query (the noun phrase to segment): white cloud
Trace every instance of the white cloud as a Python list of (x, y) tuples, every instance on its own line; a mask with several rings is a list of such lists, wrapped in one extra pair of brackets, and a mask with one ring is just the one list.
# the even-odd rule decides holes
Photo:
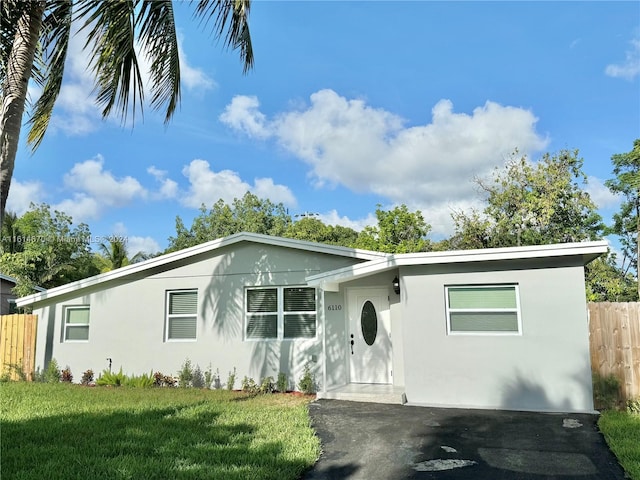
[(620, 202), (620, 196), (613, 193), (604, 184), (599, 178), (589, 175), (586, 190), (595, 204), (600, 208), (616, 207)]
[(335, 209), (319, 215), (319, 219), (326, 225), (337, 225), (350, 228), (359, 232), (367, 226), (372, 226), (377, 225), (377, 219), (375, 214), (371, 213), (366, 217), (361, 219), (353, 220), (345, 216), (340, 216)]
[(94, 198), (101, 204), (108, 206), (122, 206), (128, 204), (136, 198), (143, 198), (147, 197), (147, 192), (137, 180), (130, 176), (126, 176), (118, 179), (110, 172), (103, 169), (104, 159), (99, 155), (95, 158), (74, 165), (69, 173), (65, 174), (64, 179), (65, 186)]
[(36, 181), (31, 181), (21, 182), (15, 179), (12, 179), (6, 206), (6, 210), (21, 216), (28, 210), (31, 203), (38, 204), (43, 202), (44, 198), (43, 193), (45, 190), (42, 184)]
[(175, 198), (178, 193), (178, 184), (174, 180), (167, 178), (167, 171), (157, 169), (155, 166), (150, 166), (146, 171), (153, 176), (161, 185), (159, 191), (153, 197), (161, 199), (166, 199)]
[(220, 115), (219, 119), (224, 123), (239, 131), (243, 132), (251, 137), (262, 138), (266, 138), (271, 134), (267, 130), (265, 123), (266, 117), (258, 109), (259, 105), (258, 97), (238, 95), (233, 98), (230, 104), (226, 107), (224, 112)]
[(182, 47), (183, 43), (183, 36), (179, 34), (178, 41), (178, 51), (180, 63), (180, 76), (182, 84), (187, 88), (191, 90), (201, 90), (199, 91), (209, 90), (217, 87), (216, 82), (200, 69), (195, 67), (190, 64)]
[(505, 106), (489, 101), (469, 113), (456, 113), (450, 100), (442, 99), (432, 108), (430, 122), (408, 127), (405, 121), (393, 113), (367, 105), (363, 100), (346, 98), (331, 90), (322, 90), (310, 95), (310, 105), (280, 113), (269, 119), (258, 108), (260, 103), (256, 97), (235, 96), (219, 119), (235, 130), (257, 139), (274, 138), (282, 147), (309, 166), (312, 180), (319, 186), (342, 185), (355, 192), (373, 193), (388, 199), (390, 204), (403, 204), (425, 211), (425, 219), (434, 226), (433, 231), (451, 229), (450, 211), (477, 202), (477, 194), (472, 179), (477, 176), (486, 176), (495, 166), (501, 166), (516, 147), (522, 155), (538, 152), (548, 146), (548, 139), (536, 132), (537, 119), (531, 111), (519, 107)]
[(616, 64), (610, 64), (606, 66), (605, 71), (606, 75), (616, 78), (622, 78), (628, 80), (632, 80), (640, 74), (640, 38), (630, 40), (631, 49), (626, 52), (626, 56), (624, 62)]
[(277, 203), (281, 202), (289, 206), (295, 206), (296, 200), (289, 188), (283, 185), (276, 185), (271, 178), (263, 178), (255, 179), (253, 186), (243, 181), (237, 173), (230, 170), (212, 171), (208, 162), (201, 159), (194, 159), (188, 165), (184, 167), (182, 173), (188, 178), (190, 185), (188, 190), (182, 197), (181, 201), (185, 206), (199, 208), (202, 203), (209, 207), (221, 198), (229, 204), (235, 198), (241, 198), (248, 190), (262, 198), (267, 198)]
[(75, 193), (72, 199), (66, 199), (53, 206), (54, 210), (58, 210), (64, 212), (72, 217), (74, 223), (85, 222), (92, 219), (97, 219), (102, 211), (103, 207), (96, 199), (83, 193)]

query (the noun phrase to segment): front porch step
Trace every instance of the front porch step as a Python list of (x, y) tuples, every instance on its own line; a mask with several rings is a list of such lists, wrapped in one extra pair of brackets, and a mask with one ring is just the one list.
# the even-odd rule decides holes
[(350, 401), (379, 403), (392, 404), (406, 404), (406, 397), (404, 387), (390, 385), (374, 384), (349, 384), (322, 392), (318, 392), (316, 396), (320, 398)]

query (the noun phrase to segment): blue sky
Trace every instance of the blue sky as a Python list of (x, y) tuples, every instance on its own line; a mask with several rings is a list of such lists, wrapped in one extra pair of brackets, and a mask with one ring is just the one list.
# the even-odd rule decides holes
[(183, 88), (181, 108), (167, 127), (162, 115), (146, 108), (133, 128), (114, 119), (102, 120), (91, 96), (92, 86), (80, 37), (73, 42), (66, 70), (66, 81), (45, 140), (33, 155), (22, 142), (18, 155), (7, 208), (22, 214), (31, 202), (45, 202), (88, 224), (94, 236), (127, 235), (132, 252), (163, 250), (174, 232), (176, 214), (189, 226), (203, 201), (209, 207), (220, 198), (229, 202), (248, 191), (286, 205), (291, 213), (317, 212), (325, 223), (346, 225), (358, 229), (373, 222), (377, 203), (387, 208), (403, 203), (422, 212), (437, 239), (452, 233), (451, 210), (482, 206), (472, 180), (502, 165), (515, 148), (533, 160), (564, 148), (579, 149), (590, 181), (588, 188), (607, 222), (619, 203), (602, 184), (611, 176), (611, 155), (631, 151), (634, 139), (640, 137), (640, 2), (276, 2), (255, 0), (250, 19), (256, 62), (255, 69), (244, 76), (238, 56), (217, 46), (208, 33), (192, 20), (188, 2), (177, 5), (176, 19), (181, 35)]

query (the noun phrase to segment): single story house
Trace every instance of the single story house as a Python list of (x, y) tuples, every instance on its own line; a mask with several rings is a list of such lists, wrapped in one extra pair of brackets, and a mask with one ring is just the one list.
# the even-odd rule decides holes
[[(16, 296), (13, 292), (14, 287), (17, 285), (17, 279), (11, 276), (0, 273), (0, 315), (5, 315), (17, 313), (16, 300)], [(41, 292), (45, 290), (41, 287), (35, 287), (35, 291)]]
[(573, 412), (593, 412), (584, 265), (608, 251), (605, 241), (479, 250), (389, 254), (248, 233), (240, 233), (18, 299), (17, 307), (31, 307), (38, 318), (36, 365), (44, 368), (52, 358), (72, 369), (77, 379), (87, 368), (99, 372), (113, 362), (113, 368), (136, 374), (152, 371), (175, 374), (187, 358), (204, 369), (211, 366), (225, 384), (228, 372), (236, 368), (238, 380), (246, 375), (256, 380), (285, 373), (293, 387), (307, 364), (312, 369), (320, 397), (336, 398), (336, 393), (381, 388), (398, 393), (410, 404), (456, 407)]

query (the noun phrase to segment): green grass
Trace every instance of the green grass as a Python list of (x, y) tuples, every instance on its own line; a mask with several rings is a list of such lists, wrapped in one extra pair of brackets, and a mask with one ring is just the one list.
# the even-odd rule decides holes
[(598, 425), (604, 436), (609, 446), (631, 479), (636, 480), (640, 480), (640, 415), (634, 415), (627, 412), (621, 411), (608, 410), (603, 412), (599, 418)]
[(26, 480), (147, 479), (185, 479), (296, 479), (315, 462), (319, 454), (319, 441), (310, 427), (306, 398), (281, 395), (266, 395), (249, 398), (236, 392), (191, 389), (82, 387), (77, 385), (25, 383), (12, 382), (0, 384), (1, 426), (0, 458), (2, 478)]

